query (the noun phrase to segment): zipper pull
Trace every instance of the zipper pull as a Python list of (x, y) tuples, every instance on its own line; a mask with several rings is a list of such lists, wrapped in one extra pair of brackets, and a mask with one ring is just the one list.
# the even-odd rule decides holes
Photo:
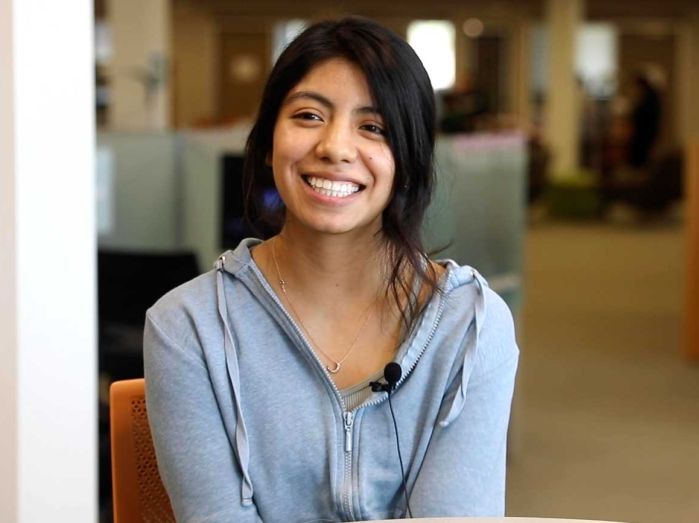
[(345, 439), (345, 452), (352, 452), (352, 432), (353, 418), (354, 416), (352, 412), (345, 412), (343, 416), (344, 417)]

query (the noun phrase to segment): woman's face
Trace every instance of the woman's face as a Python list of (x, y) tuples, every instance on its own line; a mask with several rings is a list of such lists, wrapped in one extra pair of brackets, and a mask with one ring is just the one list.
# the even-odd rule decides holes
[(372, 234), (381, 229), (381, 216), (391, 197), (395, 170), (393, 156), (387, 143), (384, 122), (375, 105), (363, 73), (357, 66), (344, 59), (337, 58), (325, 61), (314, 68), (289, 92), (281, 106), (274, 129), (271, 162), (276, 186), (286, 206), (287, 218), (312, 231), (334, 234), (362, 231)]

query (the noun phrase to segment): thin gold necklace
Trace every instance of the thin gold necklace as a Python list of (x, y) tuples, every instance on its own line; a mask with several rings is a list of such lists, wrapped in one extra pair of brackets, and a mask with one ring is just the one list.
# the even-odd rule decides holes
[(340, 360), (336, 360), (323, 350), (321, 346), (315, 340), (304, 324), (300, 316), (293, 305), (286, 288), (286, 283), (281, 274), (276, 255), (276, 242), (278, 236), (272, 240), (271, 245), (272, 255), (276, 270), (279, 284), (285, 297), (285, 299), (294, 315), (299, 322), (303, 330), (307, 335), (315, 348), (322, 353), (323, 356), (333, 364), (333, 367), (325, 365), (326, 370), (332, 374), (337, 374), (341, 369), (344, 362), (349, 358), (364, 327), (368, 320), (370, 311), (377, 300), (379, 295), (369, 304), (363, 316), (363, 319), (359, 328), (351, 343), (343, 356)]

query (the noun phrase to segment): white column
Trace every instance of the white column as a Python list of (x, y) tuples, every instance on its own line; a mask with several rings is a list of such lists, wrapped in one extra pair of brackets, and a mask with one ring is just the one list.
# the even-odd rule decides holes
[(0, 6), (0, 70), (3, 75), (0, 79), (0, 254), (0, 331), (0, 411), (4, 417), (0, 430), (0, 502), (3, 523), (18, 521), (18, 467), (17, 452), (18, 448), (17, 361), (17, 302), (15, 277), (17, 271), (15, 255), (16, 204), (15, 200), (14, 149), (15, 144), (14, 121), (13, 50), (13, 2), (1, 1)]
[(558, 179), (569, 176), (577, 170), (579, 163), (580, 105), (579, 94), (575, 76), (575, 48), (577, 31), (583, 15), (584, 0), (546, 0), (546, 11), (549, 36), (549, 65), (546, 101), (545, 136), (552, 153), (552, 164), (551, 173), (553, 177)]
[(110, 128), (118, 130), (164, 130), (170, 125), (170, 33), (171, 23), (170, 0), (107, 0), (107, 16), (111, 28), (113, 51), (111, 62), (108, 67), (110, 86), (110, 102), (108, 124)]
[(94, 215), (94, 82), (92, 1), (50, 2), (43, 0), (3, 0), (0, 4), (0, 411), (0, 522), (95, 523), (97, 516), (96, 466), (97, 462), (95, 264), (96, 253)]

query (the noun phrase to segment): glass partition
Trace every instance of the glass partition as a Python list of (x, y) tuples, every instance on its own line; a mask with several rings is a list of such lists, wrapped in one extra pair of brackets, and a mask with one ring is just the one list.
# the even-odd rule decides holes
[[(208, 270), (215, 259), (228, 245), (222, 245), (223, 209), (223, 158), (227, 155), (242, 155), (247, 128), (227, 131), (193, 131), (175, 134), (138, 134), (102, 133), (98, 139), (98, 220), (100, 224), (100, 247), (134, 250), (186, 250), (195, 252), (200, 270)], [(522, 259), (527, 154), (523, 137), (518, 135), (477, 134), (438, 137), (436, 149), (437, 190), (428, 214), (424, 230), (427, 246), (437, 257), (454, 259), (460, 263), (472, 265), (488, 278), (492, 287), (503, 295), (513, 308), (518, 300)]]
[(491, 287), (502, 295), (513, 309), (519, 303), (525, 218), (525, 193), (527, 156), (524, 138), (518, 135), (493, 134), (441, 137), (437, 143), (436, 154), (437, 188), (434, 200), (429, 210), (424, 230), (427, 246), (439, 258), (451, 258), (462, 264), (472, 265), (488, 279)]

